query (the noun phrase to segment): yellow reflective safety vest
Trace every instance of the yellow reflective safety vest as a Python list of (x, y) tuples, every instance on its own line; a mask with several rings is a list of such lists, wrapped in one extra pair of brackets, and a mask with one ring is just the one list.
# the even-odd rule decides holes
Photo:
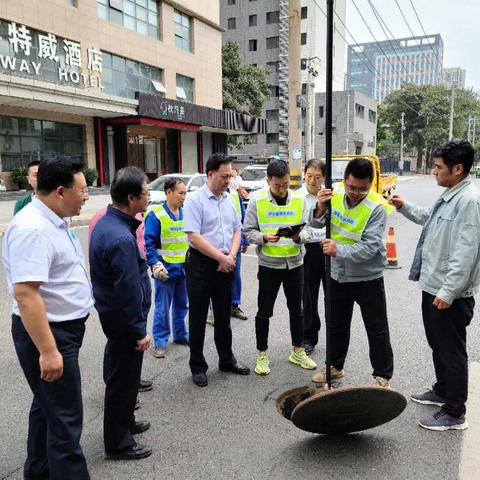
[[(263, 189), (256, 193), (255, 197), (259, 227), (262, 234), (275, 234), (278, 228), (298, 224), (302, 222), (303, 214), (304, 199), (290, 190), (290, 200), (286, 206), (273, 205), (269, 199), (267, 190)], [(281, 237), (277, 243), (268, 243), (261, 246), (263, 255), (274, 257), (289, 257), (298, 255), (301, 251), (301, 246), (297, 244), (292, 240), (287, 238)]]
[(168, 263), (185, 263), (186, 255), (188, 248), (187, 236), (184, 231), (184, 220), (172, 220), (164, 207), (164, 202), (162, 204), (153, 208), (152, 210), (160, 222), (161, 228), (161, 249), (157, 249), (157, 254), (162, 256), (163, 260)]
[(354, 244), (361, 240), (362, 234), (374, 209), (379, 205), (385, 205), (386, 202), (384, 198), (373, 190), (355, 207), (349, 209), (345, 208), (344, 203), (345, 192), (343, 182), (337, 184), (334, 190), (331, 202), (331, 233), (332, 239), (341, 244)]
[(229, 193), (232, 198), (234, 202), (237, 214), (241, 222), (242, 219), (241, 208), (240, 199), (237, 191), (233, 190)]

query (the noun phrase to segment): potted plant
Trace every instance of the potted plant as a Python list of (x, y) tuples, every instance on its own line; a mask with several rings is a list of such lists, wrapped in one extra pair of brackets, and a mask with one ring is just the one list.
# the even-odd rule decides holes
[(30, 186), (29, 185), (27, 181), (27, 176), (28, 172), (26, 167), (18, 167), (11, 171), (11, 177), (14, 182), (17, 183), (19, 189), (26, 189)]
[(98, 173), (96, 169), (94, 168), (85, 168), (83, 171), (87, 184), (87, 186), (92, 186), (95, 181), (98, 177)]

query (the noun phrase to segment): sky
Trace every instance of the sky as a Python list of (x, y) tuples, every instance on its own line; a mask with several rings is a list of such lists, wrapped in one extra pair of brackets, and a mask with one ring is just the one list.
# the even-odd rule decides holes
[[(413, 3), (427, 34), (441, 34), (444, 45), (443, 67), (460, 67), (466, 69), (466, 87), (472, 87), (480, 92), (480, 56), (478, 50), (480, 46), (480, 0), (397, 0), (412, 30), (415, 35), (424, 35), (412, 7)], [(370, 7), (368, 0), (347, 0), (347, 20), (346, 25), (358, 43), (370, 42), (374, 41), (371, 35), (356, 9), (353, 2), (357, 5), (378, 41), (387, 39), (384, 34)], [(394, 0), (370, 0), (396, 38), (412, 36)], [(350, 43), (354, 43), (347, 33), (345, 36)], [(323, 0), (316, 0), (321, 4)]]

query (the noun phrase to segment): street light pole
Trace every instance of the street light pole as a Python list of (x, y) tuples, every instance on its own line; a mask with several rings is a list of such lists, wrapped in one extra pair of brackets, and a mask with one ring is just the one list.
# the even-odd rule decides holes
[(453, 129), (454, 111), (455, 91), (455, 87), (452, 87), (451, 96), (450, 114), (449, 127), (449, 141), (451, 141), (453, 137)]
[(400, 148), (400, 152), (399, 171), (399, 175), (402, 176), (403, 175), (404, 163), (403, 153), (404, 151), (404, 133), (405, 127), (404, 120), (405, 114), (403, 111), (401, 114), (401, 127)]

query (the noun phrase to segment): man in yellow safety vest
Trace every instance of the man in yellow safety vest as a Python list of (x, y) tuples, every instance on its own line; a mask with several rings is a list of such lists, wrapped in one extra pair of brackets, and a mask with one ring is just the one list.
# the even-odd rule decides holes
[[(349, 344), (351, 323), (354, 303), (359, 304), (367, 333), (369, 345), (370, 359), (376, 384), (388, 388), (393, 372), (393, 354), (390, 342), (383, 274), (387, 261), (383, 237), (386, 226), (387, 210), (392, 210), (383, 197), (371, 189), (374, 176), (373, 166), (368, 159), (354, 158), (347, 165), (344, 175), (344, 182), (337, 185), (333, 192), (329, 189), (322, 189), (318, 194), (318, 202), (314, 215), (317, 219), (325, 214), (327, 201), (331, 200), (331, 238), (323, 241), (323, 254), (331, 256), (331, 303), (332, 307), (331, 326), (331, 367), (332, 378), (344, 377), (344, 366)], [(313, 377), (313, 382), (324, 383), (326, 379), (326, 373), (324, 369)]]
[(288, 358), (290, 362), (306, 369), (316, 369), (316, 363), (306, 355), (303, 345), (303, 317), (302, 302), (304, 275), (303, 270), (303, 243), (313, 240), (314, 234), (313, 230), (307, 226), (301, 231), (287, 237), (278, 235), (277, 229), (308, 222), (309, 213), (303, 198), (289, 190), (290, 182), (289, 164), (281, 160), (272, 160), (267, 167), (267, 178), (268, 188), (259, 191), (250, 199), (245, 218), (244, 233), (249, 242), (257, 244), (257, 253), (259, 261), (258, 278), (259, 282), (258, 299), (258, 311), (255, 319), (256, 337), (258, 353), (255, 371), (258, 375), (266, 375), (270, 373), (269, 360), (267, 355), (269, 322), (278, 292), (282, 283), (287, 302), (290, 319), (290, 327), (293, 349)]
[(145, 242), (147, 254), (147, 262), (151, 267), (155, 283), (155, 305), (152, 331), (154, 342), (154, 356), (158, 358), (165, 357), (170, 333), (170, 309), (172, 313), (173, 342), (182, 345), (188, 345), (188, 333), (185, 323), (185, 319), (188, 309), (188, 303), (185, 274), (185, 260), (188, 247), (187, 238), (184, 231), (183, 206), (186, 195), (186, 186), (180, 179), (172, 178), (165, 182), (166, 201), (148, 212), (145, 218)]

